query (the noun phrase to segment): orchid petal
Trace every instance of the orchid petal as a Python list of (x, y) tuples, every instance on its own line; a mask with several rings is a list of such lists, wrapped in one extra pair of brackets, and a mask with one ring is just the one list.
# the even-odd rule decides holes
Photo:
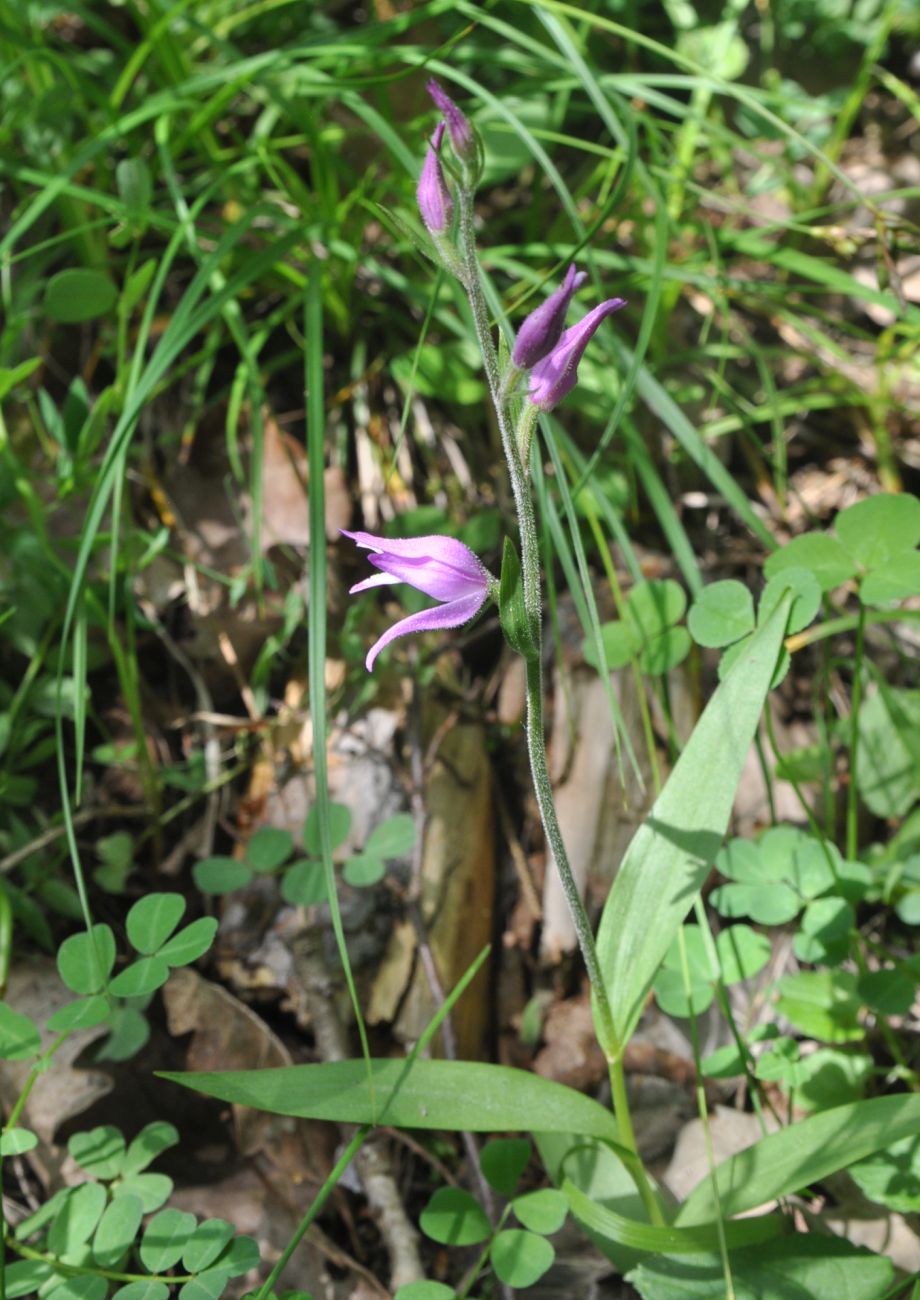
[(481, 607), (485, 599), (485, 592), (469, 596), (413, 614), (401, 620), (386, 630), (369, 651), (366, 658), (367, 671), (372, 671), (374, 662), (379, 653), (396, 638), (429, 630), (445, 630), (459, 626), (471, 619)]

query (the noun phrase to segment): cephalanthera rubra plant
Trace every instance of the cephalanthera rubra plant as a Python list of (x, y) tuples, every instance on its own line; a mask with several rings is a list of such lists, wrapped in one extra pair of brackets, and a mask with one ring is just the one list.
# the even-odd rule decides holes
[[(369, 671), (383, 647), (406, 634), (454, 629), (475, 618), (488, 601), (497, 604), (505, 637), (525, 662), (527, 687), (526, 743), (540, 816), (576, 929), (592, 992), (595, 1032), (609, 1069), (611, 1109), (559, 1084), (520, 1071), (487, 1064), (423, 1059), (429, 1033), (406, 1061), (363, 1059), (289, 1069), (171, 1076), (214, 1096), (284, 1114), (362, 1124), (344, 1159), (349, 1157), (375, 1124), (480, 1132), (531, 1132), (568, 1209), (609, 1256), (624, 1268), (649, 1255), (716, 1255), (730, 1295), (733, 1252), (779, 1249), (772, 1240), (791, 1228), (783, 1213), (744, 1214), (918, 1129), (920, 1097), (887, 1097), (836, 1108), (770, 1135), (717, 1167), (679, 1206), (655, 1184), (638, 1154), (625, 1080), (623, 1057), (663, 960), (680, 936), (725, 835), (740, 774), (778, 663), (795, 595), (794, 584), (779, 592), (710, 699), (668, 780), (624, 856), (595, 933), (569, 864), (547, 771), (543, 680), (543, 585), (531, 465), (538, 437), (552, 440), (555, 412), (577, 384), (579, 363), (603, 323), (626, 304), (617, 296), (596, 302), (570, 326), (566, 321), (588, 277), (573, 264), (500, 352), (490, 322), (474, 227), (474, 197), (482, 169), (482, 147), (472, 123), (440, 86), (431, 82), (430, 93), (441, 115), (421, 164), (417, 198), (431, 258), (462, 285), (468, 300), (504, 453), (516, 518), (513, 536), (505, 538), (501, 574), (490, 574), (470, 549), (450, 537), (435, 536), (396, 540), (361, 532), (347, 532), (377, 571), (351, 590), (406, 582), (440, 603), (393, 624), (366, 655)], [(525, 1285), (506, 1258), (526, 1229), (501, 1245), (501, 1222), (476, 1237), (470, 1216), (454, 1200), (455, 1236), (438, 1220), (438, 1241), (487, 1241), (486, 1252), (500, 1278)], [(713, 980), (720, 980), (718, 949), (712, 944)], [(277, 1268), (261, 1290), (264, 1296), (278, 1276)], [(596, 660), (606, 667), (599, 635)], [(448, 1010), (468, 981), (448, 997)]]

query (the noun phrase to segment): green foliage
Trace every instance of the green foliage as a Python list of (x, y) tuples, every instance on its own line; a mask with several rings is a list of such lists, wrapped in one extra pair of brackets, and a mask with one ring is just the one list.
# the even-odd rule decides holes
[[(626, 598), (622, 619), (605, 623), (600, 627), (607, 666), (614, 669), (623, 667), (635, 660), (643, 672), (652, 675), (663, 675), (682, 662), (690, 650), (690, 637), (686, 630), (678, 626), (686, 607), (686, 597), (680, 585), (670, 579), (641, 581), (632, 587)], [(593, 642), (586, 638), (582, 650), (587, 662), (598, 668)]]
[(768, 938), (745, 925), (733, 925), (721, 931), (715, 941), (715, 964), (711, 960), (705, 937), (697, 925), (685, 925), (663, 959), (663, 964), (653, 984), (656, 1000), (661, 1008), (670, 1015), (684, 1017), (701, 1014), (712, 1004), (718, 982), (730, 985), (753, 976), (768, 962), (772, 947)]
[[(87, 1271), (77, 1277), (82, 1295), (138, 1300), (167, 1300), (174, 1278), (165, 1274), (181, 1265), (179, 1296), (184, 1300), (205, 1296), (219, 1297), (230, 1280), (258, 1264), (257, 1245), (251, 1238), (235, 1236), (232, 1226), (214, 1218), (199, 1223), (194, 1215), (163, 1207), (173, 1190), (172, 1180), (147, 1168), (160, 1154), (180, 1141), (178, 1131), (167, 1122), (152, 1121), (127, 1144), (120, 1130), (108, 1125), (73, 1135), (68, 1144), (69, 1153), (90, 1180), (65, 1188), (15, 1228), (15, 1238), (6, 1250), (26, 1245), (41, 1256), (6, 1263), (6, 1295), (25, 1295), (37, 1281), (54, 1283), (54, 1295), (73, 1280), (66, 1267), (78, 1262)], [(120, 1287), (117, 1275), (141, 1270), (152, 1275)]]
[[(294, 837), (285, 830), (267, 827), (258, 830), (248, 844), (243, 858), (212, 857), (195, 863), (194, 876), (197, 887), (207, 894), (221, 894), (245, 887), (259, 873), (281, 875), (280, 890), (286, 901), (301, 906), (311, 906), (328, 898), (321, 857), (315, 807), (308, 816), (303, 833), (304, 849), (311, 856), (290, 861), (294, 851)], [(415, 824), (411, 816), (400, 812), (384, 820), (370, 833), (362, 851), (346, 857), (342, 866), (343, 879), (351, 886), (361, 888), (378, 883), (387, 873), (387, 861), (407, 857), (415, 845)], [(332, 803), (330, 807), (333, 852), (347, 840), (351, 824), (351, 815), (347, 805)]]
[[(851, 1300), (875, 1300), (885, 1293), (894, 1276), (891, 1262), (838, 1238), (818, 1234), (792, 1237), (778, 1248), (775, 1244), (755, 1246), (731, 1252), (732, 1283), (737, 1300), (786, 1300), (792, 1296), (839, 1296)], [(628, 1278), (643, 1300), (709, 1300), (724, 1289), (724, 1266), (718, 1253), (688, 1256), (661, 1255), (643, 1262)]]

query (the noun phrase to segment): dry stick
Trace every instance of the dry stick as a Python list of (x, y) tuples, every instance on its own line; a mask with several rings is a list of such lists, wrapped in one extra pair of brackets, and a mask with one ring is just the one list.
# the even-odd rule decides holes
[[(447, 1001), (427, 935), (427, 929), (419, 904), (424, 844), (427, 816), (423, 795), (425, 775), (436, 759), (438, 749), (456, 715), (452, 712), (438, 728), (423, 758), (421, 746), (421, 724), (418, 691), (415, 684), (417, 679), (414, 675), (408, 717), (408, 730), (410, 743), (411, 803), (415, 827), (415, 839), (412, 858), (410, 884), (406, 901), (408, 914), (414, 928), (419, 955), (436, 1009), (441, 1010)], [(474, 1172), (482, 1201), (490, 1220), (494, 1221), (495, 1207), (491, 1189), (482, 1172), (478, 1147), (472, 1133), (462, 1132), (462, 1139), (469, 1163)], [(448, 1012), (441, 1025), (442, 1041), (446, 1060), (458, 1059), (456, 1037), (451, 1016)]]
[[(390, 1258), (392, 1290), (425, 1278), (418, 1248), (418, 1235), (406, 1212), (390, 1164), (386, 1149), (369, 1138), (354, 1157), (369, 1203), (377, 1212), (378, 1224)], [(311, 1020), (317, 1049), (322, 1061), (340, 1061), (348, 1058), (348, 1047), (344, 1030), (335, 1007), (333, 983), (320, 951), (318, 934), (304, 929), (291, 946), (294, 973), (302, 989)]]

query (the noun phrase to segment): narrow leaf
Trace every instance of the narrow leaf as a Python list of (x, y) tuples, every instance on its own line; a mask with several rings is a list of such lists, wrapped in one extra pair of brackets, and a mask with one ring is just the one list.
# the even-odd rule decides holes
[(633, 1031), (658, 968), (717, 855), (730, 818), (734, 795), (779, 655), (791, 598), (787, 596), (772, 617), (753, 637), (736, 665), (716, 690), (647, 819), (630, 843), (605, 906), (598, 937), (598, 952), (619, 1041), (623, 1045)]

